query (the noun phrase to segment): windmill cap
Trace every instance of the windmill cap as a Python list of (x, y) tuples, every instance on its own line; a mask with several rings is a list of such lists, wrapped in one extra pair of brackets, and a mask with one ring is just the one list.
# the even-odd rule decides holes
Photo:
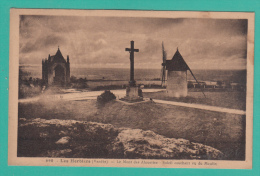
[(173, 71), (184, 71), (189, 70), (189, 68), (185, 61), (184, 60), (177, 47), (177, 50), (171, 60), (166, 60), (166, 70)]

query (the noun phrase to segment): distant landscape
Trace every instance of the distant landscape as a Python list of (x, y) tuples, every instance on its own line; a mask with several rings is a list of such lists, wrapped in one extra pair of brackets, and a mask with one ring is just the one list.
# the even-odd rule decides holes
[[(129, 78), (129, 69), (123, 68), (79, 68), (71, 67), (71, 77), (76, 78), (80, 78), (84, 79), (88, 81), (88, 87), (93, 88), (100, 86), (110, 85), (114, 85), (119, 86), (128, 84)], [(215, 82), (219, 81), (229, 83), (236, 83), (245, 86), (246, 84), (246, 70), (193, 70), (195, 77), (200, 81), (210, 81)], [(161, 69), (135, 69), (135, 79), (137, 82), (137, 84), (152, 85), (161, 85)], [(30, 79), (28, 78), (37, 79), (41, 79), (41, 66), (20, 66), (21, 73), (23, 74), (19, 76), (23, 79)], [(190, 81), (194, 81), (192, 76), (188, 70), (187, 79)]]
[[(86, 78), (89, 80), (114, 80), (129, 81), (129, 68), (79, 68), (71, 67), (71, 76), (74, 76), (78, 78)], [(246, 70), (198, 70), (194, 69), (193, 72), (196, 78), (201, 81), (219, 81), (217, 80), (226, 81), (230, 81), (242, 84), (246, 84)], [(159, 80), (161, 76), (160, 77), (161, 72), (160, 68), (158, 69), (141, 69), (135, 68), (135, 80)], [(41, 66), (20, 66), (20, 69), (25, 73), (26, 73), (25, 77), (30, 78), (28, 77), (37, 78), (41, 78)], [(193, 80), (192, 76), (188, 71), (187, 80)]]

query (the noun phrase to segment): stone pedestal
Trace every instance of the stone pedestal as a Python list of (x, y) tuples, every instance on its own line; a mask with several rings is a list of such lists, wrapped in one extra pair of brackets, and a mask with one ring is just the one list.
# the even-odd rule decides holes
[(139, 87), (133, 86), (130, 86), (126, 87), (126, 95), (125, 99), (130, 100), (128, 101), (133, 101), (142, 99), (141, 95), (142, 93), (141, 94), (141, 89)]

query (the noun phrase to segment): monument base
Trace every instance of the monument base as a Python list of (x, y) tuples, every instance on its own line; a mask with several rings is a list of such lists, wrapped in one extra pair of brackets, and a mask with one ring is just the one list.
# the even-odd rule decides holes
[(126, 98), (125, 96), (122, 100), (133, 102), (138, 101), (142, 101), (143, 99), (142, 95), (142, 91), (139, 87), (135, 86), (129, 86), (127, 87), (126, 88)]

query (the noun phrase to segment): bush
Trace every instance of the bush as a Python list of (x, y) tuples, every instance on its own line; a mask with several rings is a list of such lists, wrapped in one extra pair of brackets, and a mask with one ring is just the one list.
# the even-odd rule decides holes
[(83, 78), (85, 79), (81, 78), (77, 79), (75, 76), (71, 76), (70, 81), (70, 87), (77, 89), (85, 89), (89, 87), (87, 83), (87, 78)]
[(88, 88), (88, 84), (85, 82), (80, 82), (76, 83), (71, 83), (71, 87), (77, 89), (84, 89)]
[(18, 97), (20, 98), (24, 98), (36, 96), (41, 94), (42, 92), (42, 88), (39, 86), (28, 86), (23, 84), (22, 83), (19, 87)]
[(97, 97), (97, 101), (98, 105), (103, 105), (108, 102), (112, 100), (116, 99), (116, 97), (113, 93), (108, 90), (106, 90), (106, 91), (101, 94), (101, 95)]

